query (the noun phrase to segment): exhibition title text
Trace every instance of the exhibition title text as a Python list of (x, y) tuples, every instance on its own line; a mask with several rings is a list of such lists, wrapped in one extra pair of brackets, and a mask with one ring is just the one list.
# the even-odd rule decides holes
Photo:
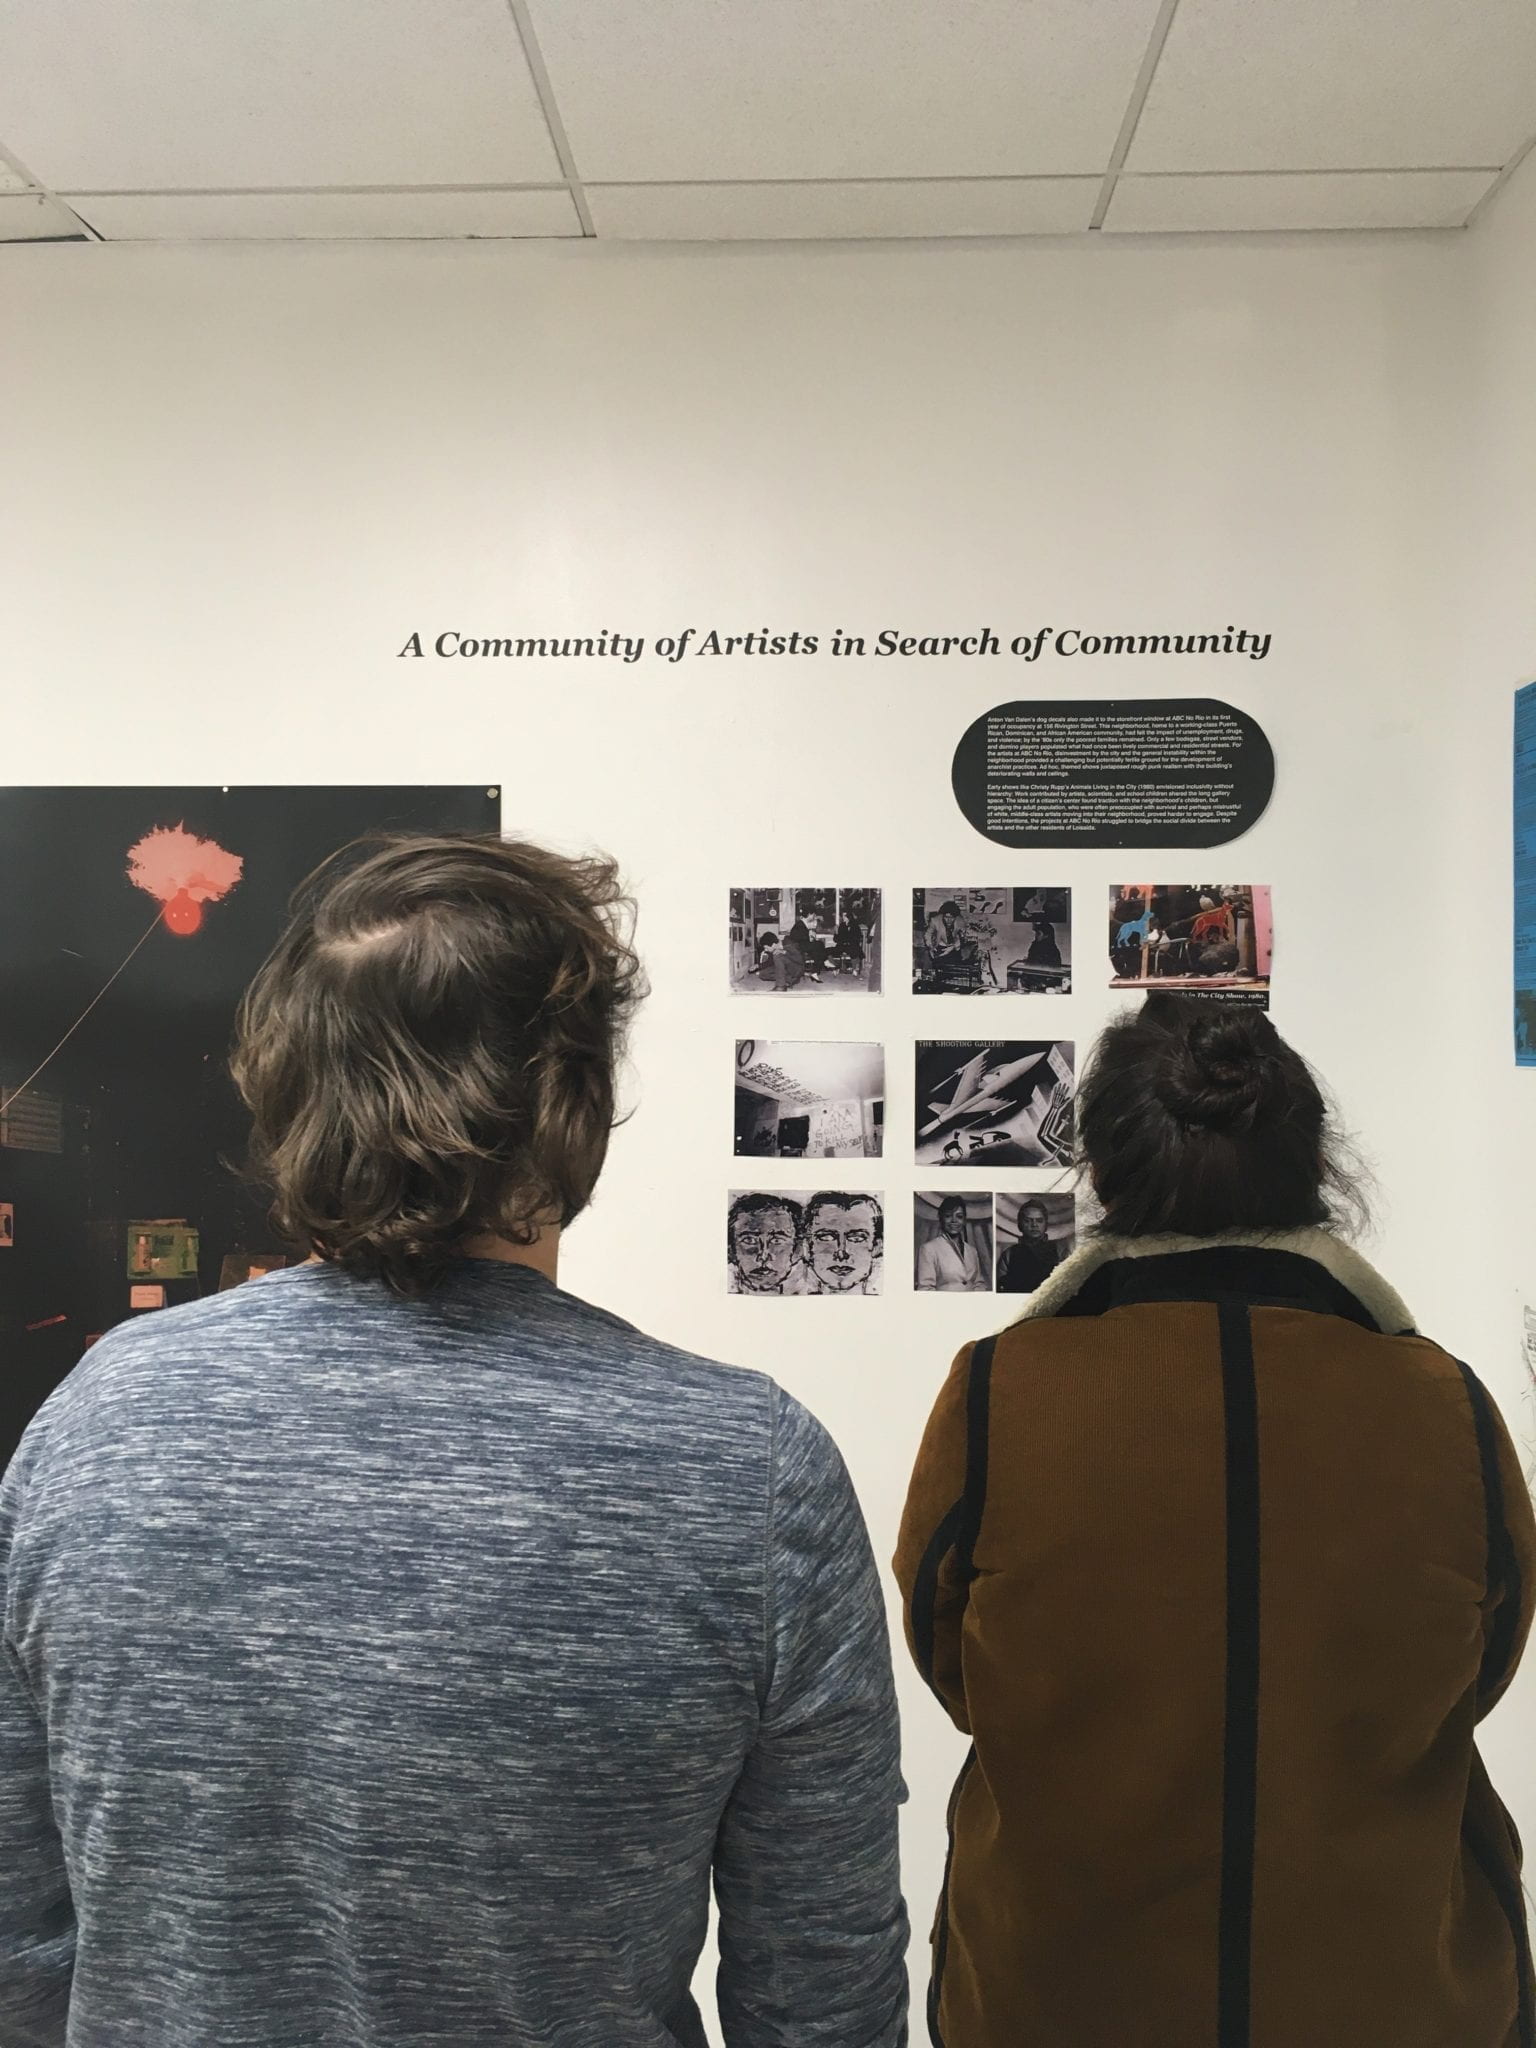
[(889, 627), (867, 636), (836, 629), (829, 634), (759, 628), (740, 633), (686, 626), (674, 634), (648, 637), (605, 630), (596, 634), (557, 636), (481, 636), (450, 629), (435, 635), (412, 632), (398, 652), (401, 658), (612, 658), (634, 664), (646, 656), (675, 663), (685, 658), (810, 656), (825, 652), (836, 658), (1013, 658), (1033, 663), (1044, 655), (1242, 655), (1260, 661), (1270, 652), (1272, 634), (1227, 626), (1214, 631), (1170, 633), (1100, 632), (1075, 626), (1004, 635), (987, 626), (966, 633), (920, 634)]

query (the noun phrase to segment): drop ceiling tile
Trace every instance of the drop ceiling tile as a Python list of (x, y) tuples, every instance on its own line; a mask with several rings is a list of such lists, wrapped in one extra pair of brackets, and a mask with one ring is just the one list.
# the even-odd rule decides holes
[(1536, 129), (1536, 8), (1527, 0), (1296, 0), (1258, 7), (1250, 0), (1181, 0), (1127, 159), (1131, 171), (1362, 169), (1504, 165)]
[(559, 168), (507, 0), (199, 0), (12, 0), (0, 13), (0, 136), (53, 191), (542, 183), (560, 179)]
[(578, 169), (584, 181), (617, 182), (1071, 174), (1099, 174), (1106, 166), (1158, 12), (1158, 0), (982, 0), (588, 0), (532, 0), (531, 13)]
[(63, 207), (41, 195), (14, 194), (7, 192), (0, 195), (0, 243), (45, 240), (64, 238), (88, 239), (81, 222)]
[(108, 241), (154, 241), (267, 239), (510, 238), (580, 236), (581, 225), (568, 191), (542, 191), (187, 195), (81, 195), (69, 202)]
[(1387, 172), (1358, 173), (1122, 176), (1117, 182), (1103, 227), (1109, 232), (1156, 232), (1460, 227), (1498, 174), (1490, 171)]
[(981, 181), (921, 181), (707, 185), (604, 185), (584, 187), (598, 238), (636, 240), (850, 239), (1008, 236), (1078, 232), (1088, 228), (1101, 181), (1092, 177)]

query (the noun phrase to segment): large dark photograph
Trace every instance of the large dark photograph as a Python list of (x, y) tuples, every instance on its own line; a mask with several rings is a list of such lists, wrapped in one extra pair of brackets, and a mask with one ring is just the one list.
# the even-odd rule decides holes
[(916, 1048), (916, 1160), (921, 1166), (1047, 1166), (1064, 1164), (1070, 1159), (1073, 1131), (1074, 1048), (1071, 1041), (920, 1041)]
[(478, 788), (72, 788), (0, 790), (0, 1098), (0, 1467), (8, 1460), (29, 1418), (94, 1339), (122, 1320), (219, 1290), (284, 1262), (290, 1251), (271, 1235), (262, 1196), (239, 1181), (246, 1121), (226, 1069), (236, 1003), (280, 931), (291, 892), (316, 864), (352, 840), (376, 831), (496, 831), (499, 790)]

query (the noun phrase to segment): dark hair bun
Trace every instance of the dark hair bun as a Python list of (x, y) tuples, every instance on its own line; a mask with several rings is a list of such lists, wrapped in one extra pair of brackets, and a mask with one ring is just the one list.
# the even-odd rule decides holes
[(1087, 1063), (1075, 1104), (1079, 1157), (1086, 1166), (1109, 1233), (1132, 1237), (1289, 1231), (1365, 1215), (1361, 1189), (1340, 1156), (1318, 1080), (1258, 1007), (1156, 990), (1105, 1028)]
[[(1281, 1085), (1283, 1045), (1267, 1016), (1258, 1008), (1214, 1000), (1169, 1006), (1172, 1016), (1149, 1016), (1147, 1021), (1162, 1026), (1167, 1032), (1165, 1055), (1159, 1065), (1158, 1090), (1170, 1114), (1184, 1127), (1223, 1130), (1246, 1130), (1284, 1091)], [(1161, 1000), (1155, 995), (1148, 1000), (1148, 1011)]]

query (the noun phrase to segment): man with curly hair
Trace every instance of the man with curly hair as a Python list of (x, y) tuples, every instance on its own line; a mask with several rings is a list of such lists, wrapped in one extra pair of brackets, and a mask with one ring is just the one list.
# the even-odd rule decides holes
[(641, 981), (613, 866), (494, 839), (420, 838), (350, 849), (313, 878), (243, 1004), (233, 1065), (294, 1266), (109, 1332), (33, 1421), (0, 1492), (0, 2041), (42, 2048), (427, 2048), (704, 2048), (692, 1990), (713, 1887), (720, 1911), (720, 2019), (729, 2048), (898, 2048), (905, 2038), (907, 1927), (897, 1879), (898, 1744), (883, 1602), (858, 1505), (836, 1448), (812, 1417), (765, 1376), (691, 1358), (558, 1287), (560, 1235), (590, 1201), (615, 1119), (615, 1066)]

